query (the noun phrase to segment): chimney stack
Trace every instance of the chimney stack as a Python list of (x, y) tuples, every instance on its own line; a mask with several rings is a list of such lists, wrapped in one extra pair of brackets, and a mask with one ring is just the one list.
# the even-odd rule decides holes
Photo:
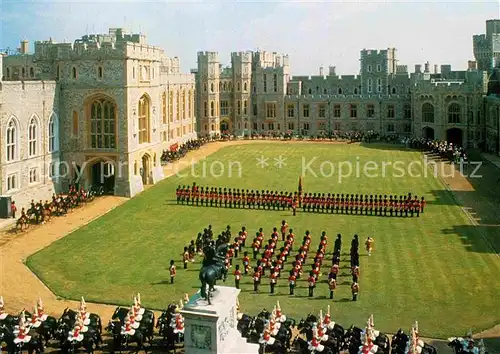
[(29, 50), (29, 42), (26, 40), (22, 40), (21, 42), (20, 53), (23, 54), (28, 54)]
[(415, 73), (421, 73), (421, 68), (423, 67), (419, 64), (416, 64), (415, 67)]
[(320, 76), (324, 76), (324, 69), (322, 65), (319, 69), (319, 74)]
[(438, 74), (438, 66), (436, 63), (434, 66), (434, 74)]
[(430, 67), (429, 69), (430, 65), (428, 61), (425, 63), (424, 71), (425, 73), (429, 73), (430, 71)]
[(330, 66), (329, 69), (329, 76), (336, 76), (336, 67), (334, 66)]

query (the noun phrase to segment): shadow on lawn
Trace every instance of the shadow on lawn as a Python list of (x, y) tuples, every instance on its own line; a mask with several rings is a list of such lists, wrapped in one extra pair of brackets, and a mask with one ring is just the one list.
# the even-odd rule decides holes
[[(482, 253), (499, 253), (500, 247), (500, 224), (492, 224), (488, 225), (484, 224), (478, 225), (457, 225), (447, 229), (442, 229), (441, 232), (446, 236), (450, 236), (450, 235), (459, 237), (467, 250), (471, 252)], [(487, 241), (488, 242), (483, 241), (483, 236)]]

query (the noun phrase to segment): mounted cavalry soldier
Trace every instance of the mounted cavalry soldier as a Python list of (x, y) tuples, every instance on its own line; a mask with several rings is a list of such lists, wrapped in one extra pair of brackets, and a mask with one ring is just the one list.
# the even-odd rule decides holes
[(282, 312), (280, 306), (279, 301), (277, 301), (277, 304), (273, 311), (273, 316), (277, 319), (275, 320), (281, 323), (284, 323), (286, 320), (286, 316), (282, 314)]
[(90, 322), (90, 314), (87, 310), (87, 307), (84, 299), (82, 296), (79, 307), (78, 312), (82, 318), (84, 322), (84, 325), (88, 326)]
[(328, 305), (327, 310), (327, 312), (323, 321), (323, 323), (328, 330), (333, 330), (334, 326), (335, 326), (335, 322), (331, 320), (330, 307), (330, 305)]
[(4, 301), (3, 296), (0, 296), (0, 321), (6, 320), (4, 319), (7, 318), (8, 314), (9, 313), (5, 312)]
[(318, 330), (316, 326), (317, 325), (314, 325), (313, 330), (313, 337), (310, 343), (309, 344), (308, 349), (312, 352), (321, 352), (324, 350), (324, 346), (320, 343), (320, 339), (318, 336)]
[(136, 324), (135, 321), (132, 320), (130, 316), (130, 311), (125, 319), (125, 322), (123, 328), (122, 326), (121, 333), (123, 335), (128, 335), (133, 336), (135, 333), (135, 329), (137, 328), (134, 328)]
[(77, 317), (73, 330), (69, 332), (68, 336), (68, 340), (69, 342), (73, 342), (75, 341), (80, 342), (82, 341), (84, 337), (84, 333), (88, 331), (88, 327), (84, 325), (84, 321), (80, 314), (78, 314)]
[(14, 340), (14, 344), (18, 345), (22, 343), (26, 343), (30, 342), (31, 338), (32, 337), (28, 334), (30, 329), (28, 324), (26, 324), (25, 315), (24, 309), (19, 317), (19, 321), (18, 326), (16, 326), (13, 332), (16, 336)]
[(145, 311), (145, 309), (143, 308), (141, 308), (140, 301), (140, 295), (138, 292), (137, 296), (134, 296), (134, 303), (131, 308), (131, 311), (135, 321), (140, 322)]

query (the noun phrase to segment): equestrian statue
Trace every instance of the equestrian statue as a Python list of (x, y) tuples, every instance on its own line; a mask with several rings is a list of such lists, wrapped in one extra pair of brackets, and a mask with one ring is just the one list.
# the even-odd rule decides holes
[(202, 268), (199, 274), (199, 278), (201, 282), (201, 297), (208, 301), (211, 305), (210, 296), (211, 292), (215, 290), (215, 285), (217, 280), (221, 280), (225, 281), (227, 276), (226, 257), (228, 246), (227, 244), (222, 244), (216, 247), (213, 241), (210, 244), (205, 246), (203, 251), (205, 256), (202, 264)]

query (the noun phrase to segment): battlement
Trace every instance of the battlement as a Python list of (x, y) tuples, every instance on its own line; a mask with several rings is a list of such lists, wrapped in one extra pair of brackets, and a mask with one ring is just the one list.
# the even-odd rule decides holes
[(92, 42), (76, 41), (73, 43), (56, 43), (44, 41), (37, 41), (35, 44), (35, 60), (70, 60), (89, 59), (122, 58), (156, 60), (160, 60), (164, 53), (163, 49), (152, 45), (130, 42)]
[(56, 85), (57, 85), (55, 81), (0, 81), (0, 93), (19, 92), (23, 91), (28, 93), (30, 92), (34, 93), (38, 93), (41, 91), (45, 91), (50, 92), (56, 90)]
[(365, 57), (366, 56), (387, 56), (390, 51), (395, 51), (395, 48), (389, 48), (385, 49), (365, 49), (361, 50), (361, 58)]
[(219, 54), (218, 52), (202, 51), (197, 52), (198, 62), (210, 62), (212, 63), (221, 61), (219, 59)]
[(252, 61), (253, 53), (250, 51), (242, 51), (238, 52), (232, 52), (231, 55), (231, 60), (233, 60), (243, 62), (250, 62)]
[(253, 61), (262, 68), (277, 68), (287, 66), (289, 66), (289, 56), (286, 54), (280, 54), (276, 52), (259, 51), (257, 52), (253, 52)]

